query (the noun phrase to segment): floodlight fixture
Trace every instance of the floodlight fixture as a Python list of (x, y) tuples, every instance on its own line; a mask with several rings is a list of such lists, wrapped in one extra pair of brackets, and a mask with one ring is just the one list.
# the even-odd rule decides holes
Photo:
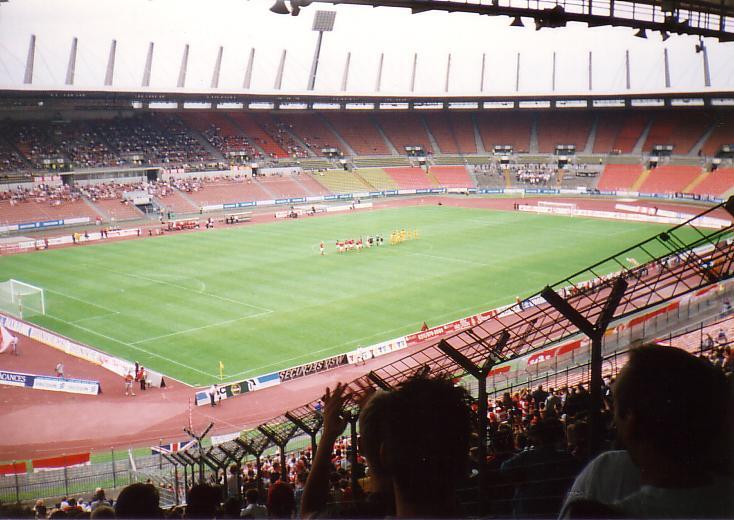
[(661, 33), (662, 41), (666, 41), (670, 38), (670, 34), (666, 31), (664, 29)]
[(285, 3), (285, 0), (276, 0), (272, 7), (271, 5), (270, 11), (275, 13), (278, 14), (289, 14), (289, 11)]
[(524, 25), (520, 16), (516, 16), (510, 25), (512, 27), (524, 27)]
[(324, 11), (320, 10), (316, 11), (313, 22), (312, 31), (325, 32), (333, 31), (334, 23), (335, 21), (336, 11)]
[(645, 28), (641, 28), (636, 32), (634, 36), (639, 38), (646, 39), (647, 39), (646, 29)]
[(312, 30), (318, 32), (317, 43), (309, 76), (307, 88), (309, 90), (314, 90), (319, 61), (323, 35), (323, 33), (333, 31), (336, 13), (335, 11), (324, 11), (320, 10), (315, 13), (313, 21)]

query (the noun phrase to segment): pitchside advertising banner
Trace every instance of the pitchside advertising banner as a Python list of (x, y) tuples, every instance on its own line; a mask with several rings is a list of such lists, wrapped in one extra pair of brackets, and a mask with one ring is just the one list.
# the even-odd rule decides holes
[(348, 364), (348, 359), (347, 354), (340, 354), (328, 358), (285, 370), (279, 372), (280, 383), (296, 379)]
[[(249, 392), (261, 390), (288, 381), (348, 364), (350, 359), (346, 353), (335, 356), (278, 372), (264, 375), (238, 382), (220, 385), (216, 386), (215, 402), (233, 398)], [(211, 403), (210, 388), (195, 392), (195, 402), (197, 406), (203, 406)]]
[[(129, 372), (134, 371), (134, 364), (128, 361), (117, 358), (91, 348), (54, 333), (11, 317), (0, 314), (0, 323), (9, 330), (31, 338), (44, 344), (73, 356), (96, 364), (112, 372), (124, 377)], [(153, 386), (161, 386), (162, 380), (162, 374), (151, 370), (147, 370), (149, 380)]]
[(0, 371), (0, 384), (8, 386), (16, 386), (43, 390), (90, 395), (97, 395), (99, 392), (99, 382), (87, 380), (69, 379), (4, 371)]

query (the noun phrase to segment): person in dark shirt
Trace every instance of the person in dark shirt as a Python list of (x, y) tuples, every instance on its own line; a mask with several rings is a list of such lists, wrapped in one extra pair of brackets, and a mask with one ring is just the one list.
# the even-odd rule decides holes
[(563, 424), (556, 418), (546, 418), (531, 426), (529, 433), (532, 447), (512, 457), (501, 465), (500, 474), (514, 486), (512, 509), (514, 518), (555, 517), (560, 510), (564, 496), (571, 485), (579, 469), (579, 463), (568, 453), (560, 447), (564, 437)]

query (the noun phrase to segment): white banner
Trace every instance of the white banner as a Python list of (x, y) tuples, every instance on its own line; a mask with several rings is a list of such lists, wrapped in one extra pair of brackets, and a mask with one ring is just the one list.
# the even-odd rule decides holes
[(97, 395), (99, 388), (99, 382), (76, 380), (70, 380), (59, 378), (36, 376), (33, 382), (33, 388), (43, 390), (90, 395)]

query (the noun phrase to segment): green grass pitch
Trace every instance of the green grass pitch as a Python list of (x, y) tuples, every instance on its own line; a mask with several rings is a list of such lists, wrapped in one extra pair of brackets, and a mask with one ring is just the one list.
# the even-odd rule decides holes
[[(525, 297), (553, 282), (660, 231), (661, 226), (441, 206), (421, 206), (219, 229), (212, 231), (62, 249), (0, 258), (0, 280), (13, 278), (45, 288), (47, 314), (32, 321), (115, 355), (140, 363), (193, 385), (206, 385), (218, 379), (219, 361), (223, 361), (225, 380), (236, 380), (275, 371), (414, 332), (425, 322), (432, 326), (515, 301), (516, 296)], [(337, 255), (334, 245), (336, 239), (356, 238), (376, 233), (385, 235), (385, 246)], [(399, 228), (418, 229), (420, 239), (393, 246), (387, 245), (390, 231)], [(327, 246), (327, 256), (319, 257), (318, 244), (323, 239)]]

